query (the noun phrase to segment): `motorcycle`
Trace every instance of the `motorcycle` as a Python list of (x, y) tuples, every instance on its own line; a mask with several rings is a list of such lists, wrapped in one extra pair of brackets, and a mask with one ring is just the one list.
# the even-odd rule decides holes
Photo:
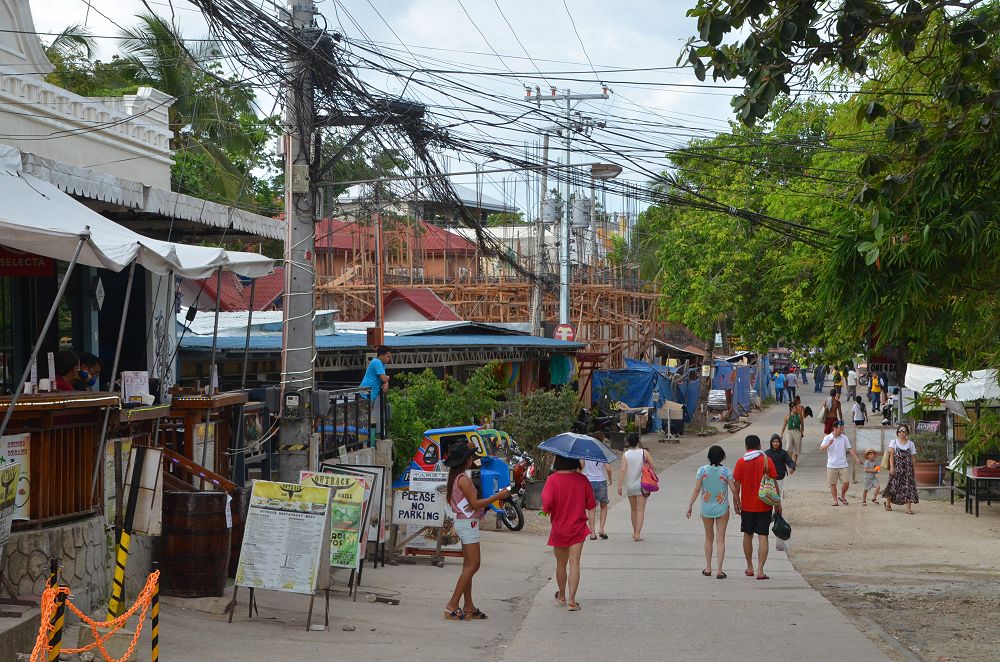
[(572, 431), (579, 434), (593, 435), (598, 432), (607, 435), (612, 432), (619, 432), (618, 417), (612, 415), (604, 416), (598, 415), (586, 408), (582, 408), (576, 420), (572, 426)]

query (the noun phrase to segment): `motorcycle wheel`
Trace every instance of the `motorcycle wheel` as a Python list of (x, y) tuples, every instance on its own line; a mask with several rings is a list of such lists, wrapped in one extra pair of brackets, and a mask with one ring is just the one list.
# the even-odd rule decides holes
[(500, 519), (507, 528), (513, 531), (519, 531), (523, 529), (525, 522), (523, 513), (520, 507), (514, 501), (508, 500), (502, 506), (502, 511), (500, 515)]

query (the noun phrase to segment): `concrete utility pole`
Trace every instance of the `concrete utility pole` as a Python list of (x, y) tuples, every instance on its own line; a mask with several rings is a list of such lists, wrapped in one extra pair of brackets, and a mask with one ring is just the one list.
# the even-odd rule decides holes
[(545, 131), (543, 138), (543, 145), (542, 168), (540, 179), (538, 216), (536, 229), (535, 246), (535, 272), (536, 278), (532, 288), (531, 319), (531, 336), (542, 336), (542, 325), (544, 294), (542, 287), (542, 280), (544, 276), (544, 267), (543, 252), (547, 250), (545, 246), (545, 227), (544, 223), (545, 197), (547, 190), (547, 170), (549, 146), (549, 132)]
[[(285, 127), (285, 215), (287, 227), (284, 255), (285, 279), (282, 350), (280, 443), (283, 447), (308, 448), (311, 429), (311, 393), (314, 388), (315, 316), (315, 211), (310, 170), (312, 139), (316, 121), (313, 75), (309, 62), (294, 60), (285, 63), (286, 73), (293, 82), (288, 85), (284, 117)], [(300, 34), (313, 27), (316, 8), (312, 0), (289, 0), (288, 6), (292, 28)], [(281, 466), (278, 474), (288, 479), (286, 468)], [(290, 467), (297, 477), (298, 467)]]
[[(567, 172), (564, 216), (560, 225), (560, 295), (559, 318), (560, 324), (568, 324), (570, 317), (570, 219), (572, 211), (571, 204), (571, 184), (570, 173)], [(528, 101), (552, 101), (565, 101), (566, 123), (561, 129), (565, 140), (566, 162), (567, 167), (571, 162), (571, 139), (574, 131), (582, 131), (586, 126), (584, 122), (573, 123), (573, 101), (609, 99), (609, 89), (604, 86), (601, 94), (573, 94), (569, 89), (562, 94), (557, 93), (556, 88), (552, 87), (548, 96), (539, 94), (532, 96), (529, 89), (524, 99)]]

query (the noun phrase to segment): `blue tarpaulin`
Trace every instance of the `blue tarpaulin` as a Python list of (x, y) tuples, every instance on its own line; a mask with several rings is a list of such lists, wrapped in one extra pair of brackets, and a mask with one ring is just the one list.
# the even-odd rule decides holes
[(734, 365), (718, 359), (715, 363), (715, 374), (711, 388), (719, 390), (732, 390), (734, 401), (738, 406), (740, 413), (748, 413), (751, 408), (751, 371), (757, 371), (757, 366), (739, 365)]
[[(627, 379), (627, 373), (636, 372), (648, 375), (656, 375), (655, 387), (659, 397), (656, 402), (652, 402), (652, 392), (651, 387), (648, 393), (642, 393), (640, 397), (635, 399), (642, 404), (635, 404), (628, 400), (621, 400), (630, 406), (643, 407), (654, 406), (654, 424), (658, 424), (659, 418), (655, 410), (662, 406), (666, 399), (683, 404), (686, 408), (684, 418), (685, 422), (690, 422), (697, 407), (700, 389), (697, 379), (690, 381), (675, 388), (670, 380), (670, 375), (676, 374), (677, 368), (662, 366), (656, 366), (640, 360), (625, 358), (626, 370), (616, 371), (600, 371), (609, 375), (603, 379)], [(601, 394), (595, 385), (593, 393), (593, 401), (597, 400)]]

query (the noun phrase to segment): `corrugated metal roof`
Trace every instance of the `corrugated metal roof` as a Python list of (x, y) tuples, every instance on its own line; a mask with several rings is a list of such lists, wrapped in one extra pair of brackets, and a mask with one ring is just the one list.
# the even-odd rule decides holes
[[(585, 344), (533, 336), (484, 334), (480, 335), (413, 336), (386, 336), (383, 342), (391, 349), (409, 349), (451, 347), (515, 347), (533, 349), (547, 349), (555, 351), (572, 352), (583, 348)], [(361, 350), (368, 347), (366, 337), (361, 334), (336, 334), (316, 337), (317, 350)], [(251, 351), (281, 351), (282, 340), (281, 336), (252, 336), (250, 340)], [(186, 335), (180, 342), (181, 348), (193, 350), (212, 349), (212, 337)], [(242, 350), (245, 346), (245, 338), (237, 336), (219, 336), (217, 348), (221, 350)]]

